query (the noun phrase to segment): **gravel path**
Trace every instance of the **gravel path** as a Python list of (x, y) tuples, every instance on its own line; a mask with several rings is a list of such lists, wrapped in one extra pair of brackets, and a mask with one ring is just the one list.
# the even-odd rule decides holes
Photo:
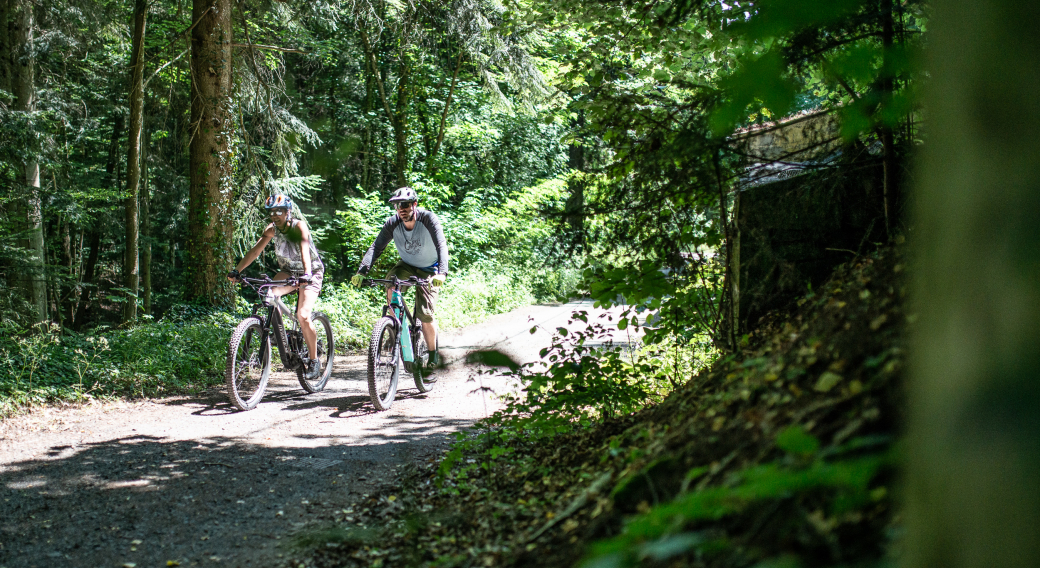
[[(338, 356), (327, 389), (307, 396), (291, 373), (274, 373), (265, 398), (253, 412), (234, 412), (221, 389), (199, 396), (43, 410), (0, 423), (0, 568), (33, 567), (267, 566), (279, 563), (284, 544), (295, 531), (336, 514), (346, 515), (361, 498), (395, 477), (395, 471), (408, 464), (436, 459), (447, 447), (451, 434), (500, 407), (499, 401), (478, 387), (474, 366), (463, 363), (467, 353), (479, 349), (500, 349), (521, 362), (538, 360), (538, 351), (548, 344), (548, 331), (565, 325), (574, 308), (600, 314), (585, 302), (555, 306), (532, 306), (497, 316), (484, 323), (441, 335), (447, 363), (433, 392), (421, 395), (403, 372), (396, 401), (390, 411), (375, 413), (367, 396), (366, 357), (359, 355)], [(498, 394), (516, 386), (484, 375), (481, 385)], [(544, 329), (532, 335), (528, 331), (535, 323)]]

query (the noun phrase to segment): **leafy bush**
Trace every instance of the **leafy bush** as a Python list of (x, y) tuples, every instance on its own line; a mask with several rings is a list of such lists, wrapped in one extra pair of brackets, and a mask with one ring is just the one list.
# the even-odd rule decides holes
[[(587, 427), (604, 418), (612, 418), (635, 412), (664, 399), (669, 393), (712, 362), (716, 354), (707, 337), (698, 337), (696, 341), (685, 341), (681, 338), (655, 339), (656, 343), (634, 347), (613, 344), (611, 339), (613, 323), (590, 321), (587, 311), (573, 312), (568, 327), (579, 321), (586, 325), (583, 329), (557, 328), (550, 345), (540, 351), (541, 361), (518, 366), (508, 371), (488, 370), (482, 372), (489, 374), (499, 373), (520, 383), (523, 388), (516, 392), (505, 395), (506, 407), (480, 422), (481, 430), (456, 434), (456, 442), (439, 467), (438, 483), (450, 493), (457, 493), (477, 469), (491, 470), (494, 460), (511, 452), (515, 441), (538, 442), (575, 429)], [(492, 366), (509, 366), (513, 363), (504, 355), (496, 352), (474, 353), (474, 359)], [(481, 459), (460, 463), (463, 455), (479, 455)]]
[[(527, 282), (509, 269), (488, 267), (483, 269), (474, 268), (452, 275), (439, 293), (437, 301), (437, 322), (441, 329), (458, 328), (485, 320), (489, 316), (509, 311), (532, 302), (534, 298)], [(329, 315), (337, 345), (345, 349), (363, 349), (367, 347), (374, 321), (381, 315), (386, 296), (381, 288), (371, 288), (357, 289), (345, 283), (326, 287), (316, 308)], [(414, 293), (409, 291), (405, 295), (405, 301), (410, 309), (414, 304)]]
[(197, 391), (219, 383), (223, 377), (227, 340), (240, 315), (226, 312), (186, 308), (158, 322), (148, 322), (127, 330), (97, 330), (92, 334), (78, 334), (67, 330), (62, 334), (54, 327), (43, 332), (33, 333), (9, 329), (0, 340), (0, 364), (8, 373), (0, 375), (0, 416), (20, 407), (55, 401), (71, 401), (118, 396), (160, 396)]
[[(862, 511), (884, 499), (887, 494), (883, 486), (877, 486), (877, 480), (894, 465), (896, 456), (889, 446), (891, 440), (883, 436), (856, 438), (842, 446), (821, 451), (821, 442), (798, 426), (792, 426), (777, 435), (777, 448), (787, 453), (784, 457), (772, 462), (748, 467), (730, 476), (729, 482), (720, 486), (691, 489), (692, 482), (709, 473), (710, 468), (702, 466), (690, 469), (684, 477), (683, 490), (674, 499), (656, 505), (645, 512), (629, 518), (620, 534), (595, 543), (586, 555), (582, 568), (610, 566), (619, 568), (641, 565), (641, 561), (650, 558), (659, 562), (693, 551), (700, 553), (717, 552), (725, 543), (708, 531), (690, 531), (700, 521), (716, 521), (752, 509), (756, 506), (784, 500), (806, 500), (811, 496), (819, 496), (833, 515), (862, 515)], [(790, 556), (780, 556), (758, 565), (803, 565)]]
[(333, 331), (334, 339), (339, 350), (362, 349), (367, 347), (375, 320), (381, 315), (385, 297), (381, 290), (368, 288), (358, 289), (346, 282), (336, 285), (325, 285), (316, 307), (328, 315)]
[(437, 309), (439, 325), (443, 328), (456, 328), (479, 322), (494, 314), (503, 313), (533, 302), (534, 298), (527, 283), (508, 268), (490, 267), (483, 269), (476, 267), (457, 275), (446, 284), (439, 296)]
[(525, 387), (520, 393), (507, 396), (507, 407), (492, 417), (488, 423), (507, 427), (507, 436), (543, 437), (569, 430), (576, 425), (586, 425), (599, 418), (617, 416), (638, 410), (662, 398), (671, 388), (659, 357), (613, 344), (607, 327), (602, 322), (590, 321), (587, 311), (575, 311), (568, 323), (583, 322), (586, 328), (577, 330), (559, 327), (554, 334), (550, 346), (540, 350), (542, 362), (529, 363), (505, 374), (520, 381)]

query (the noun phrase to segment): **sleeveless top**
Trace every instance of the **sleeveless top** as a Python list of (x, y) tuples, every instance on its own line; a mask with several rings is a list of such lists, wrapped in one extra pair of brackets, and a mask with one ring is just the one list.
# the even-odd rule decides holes
[[(304, 268), (301, 253), (302, 232), (299, 226), (300, 221), (294, 219), (288, 224), (284, 234), (275, 224), (275, 233), (272, 240), (279, 268), (296, 276), (304, 274)], [(324, 266), (312, 239), (309, 243), (311, 266), (311, 273), (316, 274), (323, 273)]]

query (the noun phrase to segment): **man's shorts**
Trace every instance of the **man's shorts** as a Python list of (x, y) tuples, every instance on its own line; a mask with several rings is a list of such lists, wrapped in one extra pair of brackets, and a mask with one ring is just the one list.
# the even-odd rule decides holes
[[(417, 295), (415, 316), (419, 321), (429, 323), (434, 321), (437, 288), (430, 286), (414, 286)], [(418, 268), (399, 261), (387, 274), (386, 279), (393, 275), (402, 280), (408, 279), (412, 276), (416, 276), (422, 279), (426, 279), (435, 274)]]

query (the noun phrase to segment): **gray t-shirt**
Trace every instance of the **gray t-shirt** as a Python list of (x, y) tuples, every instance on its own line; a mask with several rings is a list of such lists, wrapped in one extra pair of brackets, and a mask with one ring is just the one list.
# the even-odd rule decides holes
[(416, 223), (411, 231), (406, 230), (403, 222), (396, 213), (388, 218), (370, 249), (366, 253), (357, 272), (366, 275), (375, 261), (380, 256), (388, 243), (393, 240), (403, 263), (432, 273), (447, 274), (449, 262), (447, 244), (439, 219), (432, 212), (417, 207), (415, 211)]

